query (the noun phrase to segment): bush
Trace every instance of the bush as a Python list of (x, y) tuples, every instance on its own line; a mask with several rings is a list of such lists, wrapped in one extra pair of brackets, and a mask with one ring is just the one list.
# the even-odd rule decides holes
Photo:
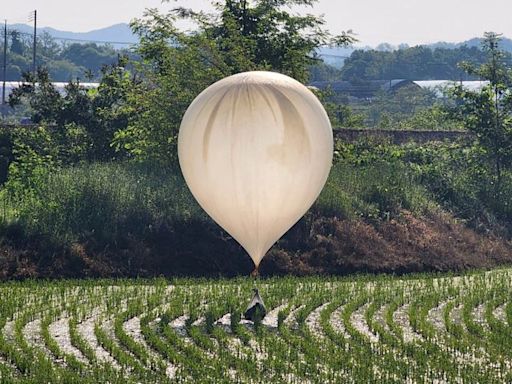
[(351, 219), (358, 217), (363, 217), (374, 220), (384, 218), (388, 219), (398, 215), (403, 208), (413, 212), (420, 213), (426, 210), (431, 204), (431, 196), (425, 188), (420, 185), (415, 174), (402, 163), (397, 161), (387, 162), (381, 161), (366, 165), (355, 165), (345, 162), (339, 162), (333, 166), (329, 179), (315, 206), (315, 210), (326, 216), (336, 216), (340, 218)]
[[(1, 239), (5, 256), (0, 256), (0, 266), (11, 276), (62, 276), (72, 270), (72, 276), (150, 276), (159, 275), (230, 276), (249, 273), (254, 265), (243, 249), (202, 211), (191, 195), (178, 169), (147, 163), (122, 162), (86, 164), (64, 167), (36, 161), (33, 167), (21, 168), (23, 177), (12, 177), (0, 194)], [(444, 207), (486, 234), (506, 233), (502, 228), (510, 228), (512, 193), (496, 196), (483, 165), (478, 149), (460, 143), (394, 146), (387, 144), (357, 143), (343, 146), (343, 155), (334, 164), (325, 187), (313, 207), (277, 244), (262, 264), (263, 274), (290, 273), (300, 274), (321, 273), (343, 273), (354, 270), (420, 270), (442, 253), (439, 246), (432, 255), (422, 243), (435, 232), (439, 242), (451, 247), (459, 246), (459, 260), (450, 260), (460, 267), (467, 252), (462, 245), (471, 240), (475, 247), (480, 240), (470, 230), (461, 235), (460, 245), (453, 242), (456, 227), (446, 221), (446, 225), (455, 229), (446, 231), (435, 217), (443, 217), (438, 206)], [(502, 191), (512, 191), (512, 173), (506, 171)], [(381, 265), (381, 255), (387, 255), (388, 263)], [(474, 259), (466, 265), (480, 265)], [(492, 239), (485, 247), (494, 247)], [(504, 260), (505, 249), (498, 257)]]
[(410, 143), (403, 145), (393, 145), (383, 140), (370, 138), (351, 143), (337, 142), (335, 146), (335, 161), (330, 180), (323, 192), (320, 201), (325, 214), (332, 213), (343, 218), (358, 216), (373, 218), (378, 217), (391, 217), (403, 208), (419, 213), (429, 209), (429, 200), (468, 222), (472, 227), (487, 231), (499, 230), (500, 234), (511, 235), (512, 213), (512, 170), (504, 168), (499, 193), (496, 194), (495, 179), (490, 171), (488, 155), (481, 147), (465, 140), (453, 142), (433, 142), (424, 144)]
[(8, 172), (8, 168), (13, 159), (13, 139), (12, 134), (8, 128), (1, 128), (0, 131), (0, 184), (2, 184), (7, 180)]
[(14, 202), (17, 220), (31, 233), (42, 233), (59, 242), (68, 242), (79, 241), (93, 234), (96, 241), (103, 243), (111, 243), (130, 234), (142, 234), (165, 221), (186, 221), (192, 218), (202, 220), (205, 216), (190, 194), (179, 172), (173, 169), (155, 168), (150, 165), (123, 163), (97, 163), (59, 169), (51, 171), (41, 171), (31, 192), (15, 190), (14, 194), (24, 194)]
[(489, 170), (487, 154), (477, 144), (457, 143), (434, 144), (422, 146), (406, 146), (402, 160), (408, 163), (415, 172), (420, 183), (431, 192), (436, 201), (445, 209), (451, 211), (457, 216), (467, 221), (472, 226), (486, 231), (495, 230), (502, 226), (509, 227), (506, 231), (510, 233), (512, 220), (512, 173), (510, 169), (504, 170), (501, 188), (497, 195), (494, 185), (495, 179)]

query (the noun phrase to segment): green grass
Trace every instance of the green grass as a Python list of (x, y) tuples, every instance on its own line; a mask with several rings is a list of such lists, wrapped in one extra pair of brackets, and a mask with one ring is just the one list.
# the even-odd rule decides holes
[(420, 214), (433, 207), (432, 196), (419, 182), (414, 173), (403, 164), (396, 162), (391, 163), (385, 162), (378, 162), (371, 165), (357, 165), (340, 162), (333, 166), (328, 180), (314, 208), (325, 215), (333, 215), (344, 218), (350, 218), (363, 217), (371, 219), (388, 218), (399, 215), (400, 210), (405, 209)]
[(127, 233), (143, 234), (164, 222), (185, 222), (192, 219), (205, 220), (206, 216), (194, 200), (187, 188), (179, 171), (137, 164), (121, 163), (97, 163), (60, 169), (43, 175), (36, 180), (34, 190), (15, 198), (4, 189), (0, 205), (5, 222), (18, 223), (29, 233), (45, 234), (55, 241), (62, 242), (80, 241), (81, 237), (93, 234), (94, 238), (101, 243), (114, 241)]
[[(370, 271), (416, 271), (457, 269), (501, 265), (510, 260), (508, 240), (511, 236), (512, 172), (504, 172), (501, 194), (496, 197), (489, 169), (485, 167), (479, 151), (459, 143), (440, 143), (421, 146), (413, 144), (398, 146), (368, 141), (354, 144), (337, 144), (336, 160), (322, 193), (306, 215), (273, 249), (268, 269), (262, 268), (263, 273), (346, 273), (345, 268)], [(35, 276), (53, 277), (104, 276), (235, 276), (253, 267), (243, 251), (231, 237), (220, 229), (198, 205), (185, 184), (179, 169), (127, 162), (80, 164), (47, 171), (35, 168), (27, 186), (14, 178), (0, 190), (0, 241), (5, 252), (0, 258), (1, 278)], [(432, 230), (438, 239), (434, 257), (426, 259), (421, 247), (410, 247), (401, 252), (397, 244), (414, 244), (422, 241)], [(396, 251), (383, 251), (392, 257), (404, 256), (400, 261), (381, 264), (373, 251), (385, 249), (385, 245)], [(452, 256), (446, 252), (447, 263), (436, 261), (436, 256), (448, 249), (454, 250)], [(417, 224), (416, 231), (400, 230), (408, 223)], [(372, 262), (366, 266), (359, 261), (367, 257)], [(475, 253), (485, 254), (483, 258), (475, 261)], [(297, 255), (303, 264), (291, 263)], [(468, 241), (472, 244), (470, 249), (463, 247)], [(442, 228), (445, 222), (449, 226), (446, 232)], [(479, 241), (486, 249), (476, 247)], [(364, 229), (352, 233), (355, 227)], [(237, 264), (225, 262), (236, 259)], [(498, 244), (492, 243), (496, 236)]]
[[(60, 245), (91, 239), (105, 247), (125, 241), (127, 237), (138, 240), (147, 238), (162, 226), (173, 228), (191, 222), (211, 224), (211, 220), (197, 204), (187, 188), (178, 167), (164, 167), (154, 164), (141, 164), (126, 162), (115, 162), (78, 165), (47, 170), (37, 167), (28, 171), (30, 164), (18, 167), (19, 179), (14, 176), (0, 191), (0, 221), (4, 228), (15, 224), (27, 235), (41, 235)], [(335, 151), (336, 160), (322, 193), (310, 212), (317, 216), (334, 216), (347, 219), (361, 218), (373, 222), (398, 217), (403, 209), (418, 215), (441, 208), (468, 222), (475, 228), (493, 231), (502, 227), (510, 228), (512, 213), (512, 174), (508, 168), (503, 171), (501, 190), (497, 191), (494, 186), (495, 180), (484, 153), (476, 147), (464, 142), (395, 145), (369, 138), (354, 143), (336, 142)]]
[[(22, 226), (27, 233), (43, 234), (60, 243), (73, 242), (92, 235), (100, 243), (111, 243), (128, 234), (141, 238), (163, 223), (170, 226), (189, 221), (211, 221), (197, 204), (186, 186), (179, 170), (159, 168), (153, 166), (127, 163), (98, 163), (60, 169), (41, 176), (35, 181), (33, 190), (15, 197), (6, 190), (0, 191), (0, 218), (5, 223), (16, 223)], [(387, 218), (398, 214), (401, 209), (421, 212), (429, 207), (429, 194), (402, 164), (383, 163), (359, 166), (342, 163), (335, 164), (326, 185), (311, 212), (347, 218), (365, 217), (372, 219)]]

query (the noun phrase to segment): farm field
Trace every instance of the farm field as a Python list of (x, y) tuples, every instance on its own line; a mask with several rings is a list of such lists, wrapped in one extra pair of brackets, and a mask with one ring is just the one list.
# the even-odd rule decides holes
[(506, 383), (512, 380), (512, 270), (503, 269), (460, 276), (438, 276), (420, 275), (401, 278), (366, 276), (343, 278), (275, 278), (256, 281), (269, 312), (260, 324), (240, 320), (255, 283), (253, 279), (215, 280), (93, 280), (46, 282), (37, 281), (0, 283), (0, 383), (166, 383), (369, 383)]

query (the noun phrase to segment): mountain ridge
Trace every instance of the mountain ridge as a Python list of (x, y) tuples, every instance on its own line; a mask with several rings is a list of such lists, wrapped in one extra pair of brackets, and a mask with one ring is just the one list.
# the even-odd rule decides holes
[[(54, 38), (58, 40), (68, 40), (73, 41), (80, 40), (102, 43), (111, 43), (115, 45), (124, 45), (135, 44), (138, 42), (138, 38), (132, 31), (128, 23), (119, 23), (110, 26), (85, 32), (62, 31), (51, 27), (45, 27), (37, 28), (38, 34), (46, 32)], [(33, 27), (26, 24), (13, 24), (8, 26), (8, 28), (17, 30), (23, 33), (33, 33)]]
[[(65, 31), (49, 27), (44, 27), (38, 28), (38, 34), (47, 33), (57, 40), (65, 41), (106, 43), (110, 44), (115, 48), (125, 48), (131, 45), (138, 43), (139, 39), (132, 31), (128, 23), (120, 23), (86, 32), (79, 32)], [(374, 47), (368, 46), (336, 47), (321, 47), (317, 52), (324, 62), (328, 64), (339, 68), (343, 66), (344, 61), (356, 50), (372, 50), (389, 51), (411, 47), (408, 44), (392, 45), (388, 43), (382, 43)], [(481, 45), (482, 38), (475, 37), (462, 42), (447, 42), (441, 41), (429, 44), (417, 44), (433, 49), (438, 48), (453, 49), (465, 45), (470, 47)], [(14, 29), (26, 34), (32, 34), (33, 30), (32, 26), (25, 24), (13, 24), (8, 26), (11, 30)], [(503, 36), (501, 43), (502, 49), (512, 53), (512, 39)]]
[[(138, 42), (138, 38), (132, 31), (128, 23), (118, 23), (109, 26), (85, 32), (81, 32), (65, 31), (50, 27), (41, 27), (37, 29), (38, 33), (47, 32), (53, 37), (57, 39), (72, 39), (105, 42), (116, 42), (133, 44)], [(417, 46), (426, 46), (432, 48), (446, 48), (450, 49), (459, 47), (463, 45), (472, 46), (480, 46), (482, 38), (475, 37), (461, 42), (450, 42), (442, 41), (426, 44), (409, 45), (405, 43), (398, 45), (394, 45), (384, 42), (374, 47), (368, 45), (364, 46), (343, 47), (333, 48), (325, 47), (320, 49), (322, 54), (336, 54), (342, 56), (348, 56), (355, 50), (369, 50), (373, 49), (378, 50), (394, 50), (402, 48)], [(23, 33), (32, 33), (33, 29), (32, 25), (22, 24), (12, 24), (7, 26), (11, 29), (15, 29)], [(503, 36), (501, 43), (503, 49), (512, 52), (512, 39)]]

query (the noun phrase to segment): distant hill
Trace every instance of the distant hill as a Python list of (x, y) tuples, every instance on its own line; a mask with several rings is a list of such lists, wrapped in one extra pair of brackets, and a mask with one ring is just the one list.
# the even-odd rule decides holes
[[(461, 43), (455, 43), (439, 42), (432, 44), (428, 45), (429, 47), (434, 48), (446, 48), (451, 49), (459, 47), (465, 45), (469, 47), (480, 47), (482, 42), (482, 38), (472, 38), (472, 39), (465, 41)], [(501, 40), (500, 44), (502, 49), (512, 53), (512, 39), (506, 37)]]
[[(349, 57), (355, 50), (362, 50), (393, 51), (399, 49), (409, 48), (410, 46), (406, 44), (401, 44), (397, 46), (386, 43), (382, 43), (375, 47), (367, 46), (358, 46), (333, 48), (329, 47), (319, 48), (318, 53), (326, 63), (335, 67), (340, 68), (343, 66), (345, 59)], [(432, 49), (439, 48), (454, 49), (465, 45), (469, 47), (481, 47), (482, 38), (473, 38), (462, 42), (457, 43), (451, 42), (439, 42), (423, 45)], [(512, 39), (504, 37), (500, 44), (502, 49), (511, 53), (512, 53)]]
[[(112, 42), (115, 47), (129, 45), (124, 43), (129, 43), (133, 44), (138, 42), (137, 36), (133, 34), (131, 29), (127, 23), (120, 23), (107, 27), (87, 32), (77, 32), (63, 31), (48, 27), (38, 28), (38, 33), (45, 32), (49, 33), (53, 38), (73, 41), (74, 40), (82, 40), (98, 42)], [(30, 25), (22, 24), (14, 24), (9, 26), (10, 29), (15, 29), (24, 33), (32, 33), (33, 29)]]
[[(138, 40), (127, 23), (122, 23), (87, 32), (79, 32), (63, 31), (48, 27), (38, 28), (39, 33), (46, 32), (56, 39), (71, 40), (83, 40), (99, 42), (113, 42), (114, 47), (118, 48), (128, 45), (125, 43), (136, 44)], [(319, 49), (318, 53), (324, 60), (328, 64), (338, 67), (342, 67), (345, 59), (349, 57), (354, 50), (372, 50), (387, 51), (410, 47), (406, 44), (401, 44), (397, 46), (386, 43), (382, 43), (374, 47), (369, 46), (335, 47), (324, 47)], [(431, 48), (446, 48), (451, 49), (466, 45), (470, 47), (475, 46), (480, 47), (482, 38), (473, 38), (463, 42), (438, 42), (425, 45)], [(24, 33), (32, 33), (32, 26), (24, 24), (13, 24), (8, 27)], [(512, 39), (506, 37), (502, 39), (501, 45), (503, 49), (512, 53)]]

